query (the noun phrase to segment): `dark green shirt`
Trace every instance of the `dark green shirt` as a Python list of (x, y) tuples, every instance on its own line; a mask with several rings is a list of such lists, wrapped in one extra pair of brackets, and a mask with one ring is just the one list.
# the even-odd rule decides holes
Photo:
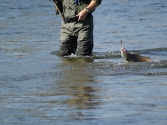
[[(77, 6), (78, 10), (78, 12), (82, 11), (83, 9), (87, 7), (87, 5), (89, 5), (92, 0), (79, 0), (79, 5)], [(64, 7), (63, 2), (65, 0), (58, 0), (57, 3), (56, 3), (62, 13), (64, 13), (63, 10), (63, 5)], [(96, 1), (98, 5), (100, 5), (102, 0), (94, 0), (92, 1)], [(56, 9), (56, 14), (59, 14), (57, 10)], [(93, 11), (92, 10), (92, 12), (93, 12)]]

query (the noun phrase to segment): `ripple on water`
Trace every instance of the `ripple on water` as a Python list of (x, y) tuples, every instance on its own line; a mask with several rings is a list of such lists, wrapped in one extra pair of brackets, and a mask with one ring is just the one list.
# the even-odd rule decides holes
[[(38, 1), (32, 0), (26, 1), (16, 0), (12, 1), (5, 0), (1, 0), (0, 9), (0, 23), (1, 21), (0, 30), (0, 87), (0, 124), (13, 124), (11, 125), (36, 124), (42, 125), (51, 124), (76, 124), (119, 125), (130, 124), (153, 125), (162, 124), (166, 125), (167, 97), (166, 91), (167, 89), (167, 70), (167, 50), (166, 46), (167, 34), (166, 16), (167, 10), (167, 4), (166, 0), (113, 0), (104, 0), (97, 10), (93, 13), (95, 26), (94, 35), (94, 42), (95, 44), (92, 57), (77, 57), (73, 55), (64, 58), (60, 57), (58, 53), (61, 19), (59, 15), (55, 15), (54, 6), (52, 1)], [(130, 52), (139, 54), (150, 57), (156, 62), (141, 63), (125, 62), (119, 53), (122, 46), (119, 41), (123, 39), (123, 44)]]

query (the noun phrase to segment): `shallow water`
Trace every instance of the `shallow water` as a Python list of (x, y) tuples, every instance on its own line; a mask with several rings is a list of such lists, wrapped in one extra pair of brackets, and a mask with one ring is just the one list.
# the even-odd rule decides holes
[[(167, 0), (138, 0), (134, 1), (128, 0), (103, 1), (94, 13), (94, 25), (95, 23), (94, 37), (95, 43), (93, 57), (88, 57), (80, 58), (74, 56), (63, 58), (58, 55), (60, 29), (61, 17), (55, 15), (53, 2), (49, 1), (38, 2), (33, 0), (25, 1), (14, 0), (16, 1), (1, 0), (0, 7), (0, 45), (0, 124), (5, 125), (23, 125), (36, 124), (40, 125), (53, 124), (83, 124), (126, 125), (124, 124), (133, 125), (167, 125), (167, 92), (166, 94), (167, 86), (167, 33)], [(154, 62), (142, 63), (125, 62), (120, 55), (120, 49), (122, 46), (119, 40), (123, 40), (123, 46), (133, 53), (137, 53), (142, 55), (151, 57)]]

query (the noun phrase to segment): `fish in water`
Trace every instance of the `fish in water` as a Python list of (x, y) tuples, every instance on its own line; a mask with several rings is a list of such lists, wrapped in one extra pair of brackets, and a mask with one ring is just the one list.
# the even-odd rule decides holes
[(126, 61), (131, 62), (148, 62), (152, 61), (149, 57), (145, 57), (138, 54), (132, 54), (129, 52), (123, 47), (122, 47), (120, 51), (121, 51), (121, 55)]

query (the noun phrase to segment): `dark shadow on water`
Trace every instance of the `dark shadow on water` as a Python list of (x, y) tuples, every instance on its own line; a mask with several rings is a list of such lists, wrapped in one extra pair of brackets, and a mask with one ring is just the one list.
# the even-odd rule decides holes
[[(96, 73), (92, 70), (90, 70), (86, 67), (89, 67), (92, 60), (83, 59), (65, 58), (60, 58), (62, 62), (59, 66), (62, 67), (59, 76), (55, 82), (55, 86), (48, 91), (49, 92), (42, 94), (44, 95), (48, 95), (51, 97), (56, 95), (57, 100), (53, 101), (56, 105), (61, 106), (59, 110), (62, 110), (62, 116), (64, 115), (68, 116), (69, 121), (70, 120), (84, 120), (88, 118), (93, 119), (95, 118), (95, 113), (93, 113), (93, 110), (98, 108), (99, 107), (101, 102), (100, 100), (101, 96), (100, 97), (99, 92), (103, 90), (99, 89), (101, 88), (96, 86), (97, 81), (96, 80)], [(91, 112), (88, 117), (86, 111), (88, 110), (92, 110), (92, 114)], [(89, 63), (85, 63), (85, 61), (87, 62)], [(81, 62), (84, 61), (84, 63)], [(66, 109), (68, 110), (63, 110)]]
[(72, 58), (66, 57), (64, 58), (63, 56), (61, 60), (63, 60), (63, 62), (70, 63), (90, 63), (94, 61), (94, 59), (90, 58)]
[[(75, 109), (74, 112), (70, 113), (69, 115), (69, 119), (81, 119), (81, 118), (85, 119), (89, 116), (86, 115), (86, 113), (83, 113), (83, 110), (94, 109), (98, 108), (100, 104), (100, 95), (98, 94), (101, 90), (102, 91), (99, 87), (96, 87), (96, 72), (93, 71), (88, 68), (91, 64), (88, 64), (94, 59), (73, 59), (67, 58), (69, 59), (63, 58), (62, 59), (62, 65), (67, 66), (67, 68), (63, 68), (62, 71), (61, 75), (61, 79), (57, 80), (56, 83), (58, 86), (56, 89), (56, 91), (60, 91), (64, 93), (62, 94), (67, 97), (67, 98), (62, 101), (62, 105), (65, 105), (70, 108)], [(90, 116), (88, 117), (93, 117), (94, 116)], [(75, 62), (73, 61), (78, 60)], [(88, 62), (89, 63), (86, 63), (84, 62)], [(83, 63), (82, 63), (83, 60), (84, 63)]]

